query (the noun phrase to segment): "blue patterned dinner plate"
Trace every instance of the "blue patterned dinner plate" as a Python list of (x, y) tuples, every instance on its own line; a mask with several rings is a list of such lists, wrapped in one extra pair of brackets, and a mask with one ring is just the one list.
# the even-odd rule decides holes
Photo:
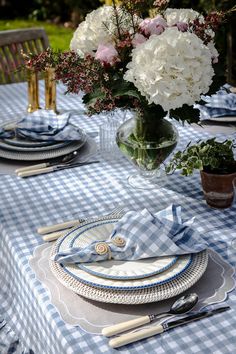
[[(180, 256), (158, 257), (133, 261), (119, 261), (111, 260), (98, 262), (78, 264), (71, 264), (61, 265), (64, 271), (75, 279), (90, 286), (106, 289), (123, 290), (132, 290), (143, 289), (155, 286), (169, 282), (175, 279), (188, 269), (192, 261), (192, 255)], [(85, 225), (78, 226), (57, 241), (56, 248), (56, 252), (64, 251), (70, 247), (84, 247), (94, 241), (103, 241), (107, 239), (111, 233), (117, 219), (110, 219), (90, 222)]]

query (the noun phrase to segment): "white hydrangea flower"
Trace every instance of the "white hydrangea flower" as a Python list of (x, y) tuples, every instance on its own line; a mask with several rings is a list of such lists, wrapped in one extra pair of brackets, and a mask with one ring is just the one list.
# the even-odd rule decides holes
[(213, 63), (217, 63), (218, 61), (219, 54), (216, 48), (215, 49), (214, 41), (210, 41), (207, 45), (207, 46), (211, 53), (211, 58), (212, 56)]
[(185, 104), (192, 105), (200, 99), (200, 95), (208, 92), (214, 73), (211, 58), (211, 52), (195, 34), (188, 32), (181, 32), (175, 27), (169, 27), (161, 35), (157, 36), (153, 35), (145, 43), (141, 44), (134, 49), (132, 53), (132, 60), (127, 66), (128, 69), (124, 76), (125, 80), (133, 83), (150, 104), (152, 103), (161, 105), (165, 111), (181, 107)]
[[(113, 6), (103, 6), (88, 14), (85, 19), (78, 27), (74, 34), (70, 44), (70, 49), (75, 51), (82, 57), (86, 54), (94, 55), (94, 53), (97, 49), (100, 44), (112, 44), (114, 35), (117, 29), (114, 19), (114, 10)], [(122, 16), (122, 21), (121, 30), (132, 32), (132, 28), (130, 15), (124, 12), (124, 10), (120, 8), (117, 8), (119, 16)], [(138, 23), (142, 20), (136, 16), (134, 20)]]
[(169, 26), (173, 26), (180, 22), (188, 23), (193, 21), (197, 18), (199, 18), (199, 22), (204, 23), (204, 17), (197, 12), (192, 9), (177, 9), (167, 8), (164, 14), (164, 19), (165, 17), (166, 21)]
[(112, 6), (103, 6), (93, 11), (87, 15), (85, 19), (78, 27), (74, 34), (70, 44), (70, 49), (76, 51), (79, 55), (83, 56), (86, 54), (94, 54), (94, 51), (96, 51), (99, 44), (102, 43), (104, 44), (112, 42), (112, 38), (104, 23), (110, 28), (111, 24), (111, 20), (113, 12)]

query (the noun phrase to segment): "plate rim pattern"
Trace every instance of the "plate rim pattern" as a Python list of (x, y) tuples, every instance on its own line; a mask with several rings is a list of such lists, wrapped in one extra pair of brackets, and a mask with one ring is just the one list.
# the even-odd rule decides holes
[[(127, 305), (133, 305), (142, 304), (161, 301), (181, 294), (192, 286), (199, 280), (206, 270), (208, 262), (208, 251), (206, 250), (193, 255), (193, 261), (189, 268), (182, 274), (171, 282), (160, 285), (143, 290), (137, 290), (121, 291), (106, 289), (95, 288), (87, 285), (76, 280), (65, 272), (61, 267), (60, 264), (49, 259), (49, 266), (52, 272), (63, 285), (79, 295), (91, 300), (100, 302)], [(51, 256), (55, 255), (56, 251), (54, 243), (51, 250)]]

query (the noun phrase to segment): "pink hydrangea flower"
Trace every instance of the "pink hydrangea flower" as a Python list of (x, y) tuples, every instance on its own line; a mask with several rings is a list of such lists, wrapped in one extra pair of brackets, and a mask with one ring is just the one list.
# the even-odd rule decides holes
[(95, 55), (95, 59), (96, 59), (103, 63), (112, 65), (113, 64), (115, 63), (118, 57), (118, 53), (114, 46), (111, 44), (99, 44), (98, 48)]
[(148, 38), (145, 38), (142, 34), (138, 33), (136, 33), (132, 41), (133, 46), (136, 47), (141, 44), (145, 42), (147, 39)]
[(184, 32), (186, 32), (188, 29), (188, 24), (184, 22), (177, 22), (176, 25), (179, 31)]
[(162, 16), (159, 15), (154, 18), (148, 18), (142, 21), (139, 26), (146, 36), (147, 35), (154, 35), (152, 34), (158, 35), (162, 33), (165, 29), (167, 26), (167, 24), (165, 20)]

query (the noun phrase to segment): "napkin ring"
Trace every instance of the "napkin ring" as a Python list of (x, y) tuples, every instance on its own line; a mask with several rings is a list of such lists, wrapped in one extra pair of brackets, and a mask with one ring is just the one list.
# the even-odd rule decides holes
[(113, 257), (111, 257), (111, 252), (110, 248), (108, 244), (104, 242), (98, 242), (95, 246), (95, 250), (98, 255), (104, 255), (108, 254), (108, 258), (109, 260)]
[(124, 247), (126, 243), (125, 239), (119, 236), (115, 236), (112, 240), (112, 242), (115, 246), (120, 247)]

